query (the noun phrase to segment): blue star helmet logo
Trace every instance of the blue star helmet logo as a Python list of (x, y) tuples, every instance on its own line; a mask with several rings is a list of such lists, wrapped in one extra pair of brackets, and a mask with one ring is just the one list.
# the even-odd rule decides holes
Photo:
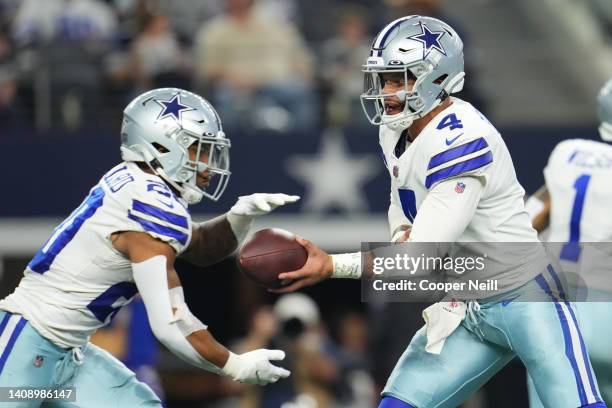
[(180, 95), (176, 94), (172, 99), (168, 101), (162, 100), (155, 100), (162, 108), (162, 110), (158, 116), (157, 120), (170, 116), (180, 123), (182, 119), (182, 113), (189, 111), (196, 110), (196, 109), (186, 105), (181, 104)]
[(444, 31), (431, 31), (424, 23), (420, 22), (419, 23), (422, 32), (420, 33), (406, 38), (421, 42), (424, 46), (423, 53), (423, 59), (425, 59), (433, 49), (434, 49), (445, 55), (446, 55), (445, 49), (440, 42), (440, 39), (447, 33)]

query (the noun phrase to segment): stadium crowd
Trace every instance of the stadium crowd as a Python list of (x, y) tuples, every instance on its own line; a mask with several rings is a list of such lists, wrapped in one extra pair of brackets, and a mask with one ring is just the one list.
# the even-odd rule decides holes
[(217, 107), (226, 126), (233, 129), (289, 132), (293, 129), (318, 129), (324, 126), (341, 126), (365, 123), (359, 101), (362, 85), (361, 67), (373, 34), (387, 21), (403, 15), (418, 13), (441, 17), (440, 0), (333, 0), (182, 0), (178, 2), (163, 0), (0, 0), (0, 116), (4, 129), (30, 124), (40, 131), (51, 129), (77, 130), (103, 125), (117, 129), (120, 121), (118, 106), (122, 106), (143, 90), (157, 87), (172, 86), (191, 89), (204, 95)]

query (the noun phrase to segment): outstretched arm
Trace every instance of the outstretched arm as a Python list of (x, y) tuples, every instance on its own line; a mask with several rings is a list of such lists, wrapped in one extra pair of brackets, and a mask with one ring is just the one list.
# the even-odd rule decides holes
[(231, 254), (244, 239), (252, 225), (254, 218), (267, 214), (279, 206), (295, 202), (300, 198), (296, 196), (291, 196), (284, 194), (276, 194), (257, 193), (240, 197), (236, 204), (226, 214), (205, 222), (194, 224), (192, 234), (192, 239), (188, 248), (180, 257), (191, 263), (201, 266), (207, 266), (221, 261)]
[(201, 223), (194, 223), (192, 231), (192, 238), (189, 247), (180, 257), (185, 260), (193, 264), (200, 266), (208, 266), (219, 262), (235, 251), (238, 245), (238, 240), (233, 230), (226, 214)]
[[(455, 242), (465, 229), (471, 220), (476, 209), (484, 187), (478, 178), (468, 176), (461, 179), (465, 186), (461, 193), (454, 191), (458, 180), (452, 179), (437, 183), (430, 191), (422, 204), (412, 227), (405, 232), (405, 237), (411, 241), (420, 242)], [(330, 255), (306, 240), (298, 237), (297, 241), (308, 251), (308, 258), (306, 263), (301, 269), (285, 273), (279, 275), (279, 279), (287, 279), (295, 281), (287, 286), (273, 291), (277, 293), (284, 293), (294, 291), (303, 287), (314, 284), (326, 278), (345, 278), (360, 279), (363, 273), (366, 278), (372, 276), (373, 253), (369, 252), (365, 253), (358, 252), (346, 254), (338, 254)], [(399, 237), (398, 242), (405, 241), (404, 237)]]

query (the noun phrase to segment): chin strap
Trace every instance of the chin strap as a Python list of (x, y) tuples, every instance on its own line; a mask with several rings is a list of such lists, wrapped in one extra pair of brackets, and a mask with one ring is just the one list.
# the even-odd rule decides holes
[(170, 178), (165, 172), (159, 163), (154, 159), (158, 167), (154, 168), (152, 163), (148, 163), (153, 170), (157, 174), (178, 191), (183, 199), (190, 205), (199, 203), (203, 197), (203, 193), (192, 186), (188, 184), (182, 185), (170, 179)]
[(188, 184), (182, 185), (172, 180), (167, 174), (157, 159), (151, 155), (151, 153), (142, 149), (141, 153), (145, 160), (145, 162), (153, 172), (159, 176), (166, 182), (179, 192), (181, 196), (187, 203), (191, 205), (199, 203), (203, 197), (203, 193), (194, 187)]

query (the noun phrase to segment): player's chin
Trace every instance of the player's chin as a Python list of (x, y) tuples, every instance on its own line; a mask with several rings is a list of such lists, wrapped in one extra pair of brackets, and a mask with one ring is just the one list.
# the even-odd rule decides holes
[(206, 178), (200, 178), (198, 177), (196, 184), (198, 188), (203, 190), (207, 188), (210, 184), (210, 180)]

